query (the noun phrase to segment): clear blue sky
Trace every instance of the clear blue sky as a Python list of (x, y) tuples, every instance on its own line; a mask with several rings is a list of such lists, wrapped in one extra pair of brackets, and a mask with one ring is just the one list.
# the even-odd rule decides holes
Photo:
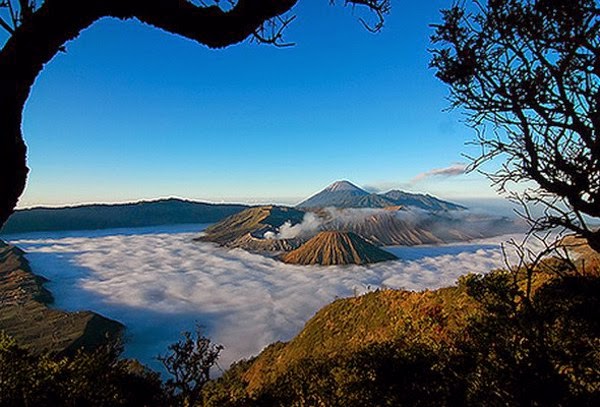
[(171, 196), (208, 200), (265, 201), (293, 202), (314, 193), (336, 179), (348, 179), (359, 185), (427, 192), (451, 199), (493, 196), (487, 180), (476, 174), (453, 177), (421, 177), (419, 182), (410, 182), (420, 174), (466, 161), (460, 155), (468, 150), (464, 143), (473, 137), (472, 131), (461, 123), (458, 112), (445, 113), (447, 90), (428, 67), (430, 24), (439, 20), (439, 8), (449, 6), (451, 1), (394, 1), (394, 8), (381, 34), (373, 35), (363, 29), (350, 8), (328, 6), (328, 0), (301, 0), (295, 11), (297, 19), (287, 32), (287, 39), (297, 45), (286, 49), (247, 43), (216, 51), (134, 21), (123, 22), (109, 19), (98, 22), (67, 46), (67, 52), (56, 56), (37, 79), (24, 114), (24, 131), (29, 150), (30, 180), (20, 206), (126, 201)]

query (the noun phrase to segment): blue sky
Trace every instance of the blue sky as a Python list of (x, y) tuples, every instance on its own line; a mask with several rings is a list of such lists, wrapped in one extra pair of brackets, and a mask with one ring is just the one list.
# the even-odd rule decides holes
[(297, 19), (287, 32), (287, 39), (297, 45), (284, 49), (248, 43), (216, 51), (134, 21), (102, 20), (85, 31), (46, 67), (34, 86), (25, 111), (23, 128), (29, 149), (30, 180), (19, 206), (71, 204), (85, 202), (117, 202), (172, 196), (215, 201), (278, 202), (294, 203), (339, 179), (348, 179), (359, 185), (383, 189), (397, 187), (453, 199), (494, 196), (494, 192), (480, 174), (422, 177), (418, 175), (466, 161), (460, 154), (470, 152), (465, 143), (473, 137), (473, 132), (461, 122), (459, 112), (445, 112), (447, 90), (428, 67), (430, 24), (439, 20), (439, 8), (449, 6), (452, 1), (396, 2), (383, 31), (375, 36), (364, 30), (350, 8), (328, 6), (327, 0), (304, 0), (294, 9)]

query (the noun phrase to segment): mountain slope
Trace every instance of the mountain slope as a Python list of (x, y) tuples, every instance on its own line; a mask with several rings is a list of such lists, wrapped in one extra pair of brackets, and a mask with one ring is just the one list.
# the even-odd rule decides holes
[(22, 346), (29, 348), (36, 352), (46, 350), (59, 353), (70, 353), (81, 347), (92, 348), (104, 342), (109, 338), (118, 336), (124, 328), (121, 324), (89, 311), (75, 312), (65, 312), (47, 307), (54, 301), (51, 293), (44, 288), (43, 284), (46, 280), (32, 273), (29, 264), (21, 250), (0, 241), (0, 330), (12, 337)]
[(366, 197), (370, 195), (368, 192), (347, 181), (337, 181), (327, 187), (323, 190), (297, 205), (298, 208), (312, 208), (335, 207), (348, 207), (348, 205), (355, 205)]
[(110, 204), (87, 205), (59, 208), (34, 208), (15, 211), (1, 231), (4, 234), (43, 231), (86, 230), (139, 227), (175, 224), (202, 223), (213, 223), (248, 208), (246, 205), (216, 204), (189, 201), (177, 199), (167, 199), (154, 201), (145, 201), (134, 203), (108, 205)]
[(395, 211), (389, 211), (379, 210), (375, 211), (355, 209), (343, 209), (335, 213), (336, 216), (330, 217), (323, 225), (323, 229), (328, 230), (334, 230), (355, 233), (373, 244), (380, 246), (405, 245), (408, 246), (426, 244), (436, 244), (443, 243), (444, 240), (431, 231), (422, 227), (415, 221), (411, 222), (401, 219)]
[(229, 217), (207, 228), (201, 236), (196, 240), (218, 243), (219, 245), (241, 247), (234, 244), (237, 239), (240, 239), (249, 234), (253, 237), (258, 238), (262, 238), (266, 232), (277, 232), (279, 227), (288, 222), (293, 225), (302, 222), (305, 212), (293, 208), (277, 206), (263, 206), (250, 208)]
[[(388, 208), (384, 209), (353, 208), (339, 209), (322, 209), (312, 212), (305, 212), (292, 208), (267, 206), (250, 208), (209, 227), (198, 240), (214, 242), (223, 246), (242, 249), (263, 254), (269, 253), (286, 252), (297, 248), (308, 239), (323, 231), (352, 232), (374, 245), (379, 246), (437, 244), (470, 240), (514, 232), (521, 229), (511, 219), (460, 212), (432, 212), (401, 210)], [(288, 239), (264, 238), (268, 231), (277, 235), (286, 222), (290, 226), (294, 225), (301, 234)], [(310, 227), (303, 227), (306, 223), (305, 218), (311, 215)]]
[(373, 244), (380, 246), (436, 244), (465, 241), (495, 236), (508, 233), (514, 233), (523, 229), (516, 221), (503, 217), (498, 217), (475, 214), (464, 212), (457, 213), (449, 212), (426, 213), (421, 211), (399, 211), (375, 209), (351, 209), (332, 210), (322, 212), (328, 215), (322, 226), (322, 230), (333, 230), (354, 232)]
[(297, 249), (285, 254), (280, 259), (286, 263), (306, 265), (316, 264), (325, 265), (367, 264), (397, 259), (397, 257), (369, 243), (359, 236), (351, 232), (346, 233), (334, 231), (321, 232), (305, 243)]
[[(556, 398), (552, 386), (558, 386), (564, 397), (560, 404), (597, 405), (597, 376), (589, 373), (597, 371), (598, 306), (600, 299), (598, 271), (584, 275), (581, 269), (568, 275), (557, 275), (556, 270), (563, 269), (558, 259), (547, 259), (548, 264), (535, 273), (532, 281), (528, 280), (524, 272), (516, 276), (521, 289), (532, 282), (532, 305), (536, 311), (514, 304), (520, 301), (514, 291), (514, 274), (499, 269), (484, 275), (468, 275), (460, 278), (456, 286), (419, 292), (400, 290), (378, 290), (361, 296), (337, 300), (321, 309), (306, 324), (300, 333), (289, 342), (277, 342), (268, 346), (256, 357), (235, 364), (218, 379), (207, 385), (205, 395), (208, 406), (271, 405), (368, 406), (542, 405), (552, 405)], [(538, 377), (532, 387), (534, 392), (544, 392), (537, 403), (535, 397), (519, 398), (517, 402), (509, 396), (527, 389), (532, 377)], [(544, 347), (539, 347), (539, 340), (531, 341), (532, 332), (547, 341)], [(505, 390), (499, 397), (495, 393), (499, 387)], [(548, 380), (560, 376), (561, 380)], [(582, 391), (588, 392), (581, 398)]]
[(407, 208), (415, 208), (430, 211), (441, 211), (462, 210), (466, 209), (465, 207), (435, 198), (429, 195), (417, 194), (394, 190), (382, 194), (370, 193), (347, 181), (337, 181), (311, 197), (300, 203), (296, 207), (300, 208), (311, 209), (331, 207), (340, 208), (384, 208), (394, 206), (401, 206)]
[(457, 334), (465, 327), (470, 318), (478, 314), (479, 310), (475, 300), (468, 296), (464, 286), (454, 286), (446, 288), (416, 292), (400, 290), (380, 290), (356, 297), (339, 299), (319, 310), (305, 325), (301, 332), (288, 343), (277, 342), (268, 346), (256, 357), (245, 363), (235, 374), (240, 378), (234, 383), (241, 383), (245, 392), (250, 395), (260, 393), (300, 363), (307, 360), (315, 360), (324, 362), (344, 357), (376, 344), (427, 343), (433, 342), (438, 346), (452, 346)]
[(398, 190), (392, 190), (379, 195), (388, 200), (394, 202), (394, 204), (404, 207), (411, 207), (431, 211), (442, 211), (463, 210), (467, 209), (466, 207), (436, 198), (428, 194), (418, 194), (410, 193)]

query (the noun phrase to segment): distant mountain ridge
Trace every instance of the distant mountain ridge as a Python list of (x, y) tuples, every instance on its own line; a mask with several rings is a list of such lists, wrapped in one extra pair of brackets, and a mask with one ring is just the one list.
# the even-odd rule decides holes
[[(93, 204), (55, 208), (47, 207), (40, 207), (18, 210), (11, 216), (0, 232), (2, 234), (10, 234), (34, 232), (83, 230), (96, 230), (118, 228), (128, 228), (197, 223), (215, 223), (252, 207), (244, 204), (218, 204), (193, 201), (173, 198), (120, 204)], [(401, 191), (391, 191), (381, 194), (370, 193), (348, 181), (344, 180), (334, 183), (296, 206), (300, 210), (310, 210), (329, 207), (344, 208), (414, 208), (430, 211), (445, 211), (466, 209), (465, 207), (427, 195), (410, 193)]]
[(397, 205), (405, 207), (411, 207), (429, 211), (445, 211), (464, 210), (468, 209), (467, 207), (457, 204), (439, 199), (428, 194), (423, 194), (411, 193), (398, 190), (392, 190), (385, 193), (381, 194), (384, 198), (393, 202)]
[(398, 190), (392, 190), (385, 193), (370, 193), (366, 191), (346, 180), (335, 182), (316, 194), (301, 202), (295, 207), (306, 209), (310, 209), (330, 207), (343, 208), (382, 208), (398, 206), (406, 208), (414, 208), (429, 211), (444, 211), (463, 210), (467, 209), (466, 207), (436, 198), (427, 194), (419, 194), (406, 192)]
[(19, 210), (14, 213), (0, 232), (4, 234), (46, 231), (91, 230), (119, 228), (142, 227), (175, 224), (208, 223), (214, 223), (248, 208), (248, 205), (228, 204), (218, 204), (199, 202), (172, 198), (160, 200), (121, 204), (96, 204), (57, 208), (51, 208), (43, 207)]
[[(442, 211), (430, 212), (393, 207), (379, 208), (343, 208), (301, 209), (272, 205), (260, 207), (252, 207), (212, 225), (203, 231), (195, 240), (205, 242), (212, 242), (228, 248), (237, 248), (276, 259), (290, 264), (305, 265), (362, 265), (398, 259), (380, 246), (436, 244), (465, 241), (514, 232), (516, 225), (510, 219), (476, 214), (465, 211), (456, 212)], [(353, 191), (349, 187), (340, 191)]]

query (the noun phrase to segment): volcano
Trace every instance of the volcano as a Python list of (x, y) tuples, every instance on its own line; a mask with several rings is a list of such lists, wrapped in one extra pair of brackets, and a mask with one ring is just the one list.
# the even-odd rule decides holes
[[(253, 207), (231, 216), (213, 225), (205, 230), (203, 234), (196, 240), (212, 242), (225, 246), (232, 247), (245, 247), (242, 243), (255, 238), (262, 239), (267, 232), (276, 232), (284, 223), (288, 222), (292, 225), (302, 222), (305, 212), (288, 207), (276, 206), (262, 206), (260, 207)], [(240, 244), (235, 243), (239, 240)]]
[(325, 231), (318, 234), (297, 249), (283, 255), (280, 258), (283, 262), (292, 264), (307, 265), (317, 264), (322, 265), (344, 265), (357, 264), (361, 265), (398, 259), (394, 255), (379, 248), (373, 245), (354, 233), (350, 232)]
[(427, 194), (422, 194), (412, 193), (396, 190), (389, 191), (385, 193), (370, 193), (346, 180), (335, 182), (316, 194), (301, 202), (296, 207), (302, 209), (314, 209), (330, 207), (341, 208), (383, 208), (399, 206), (405, 208), (411, 208), (429, 211), (448, 211), (463, 210), (468, 209), (463, 206), (439, 199)]

